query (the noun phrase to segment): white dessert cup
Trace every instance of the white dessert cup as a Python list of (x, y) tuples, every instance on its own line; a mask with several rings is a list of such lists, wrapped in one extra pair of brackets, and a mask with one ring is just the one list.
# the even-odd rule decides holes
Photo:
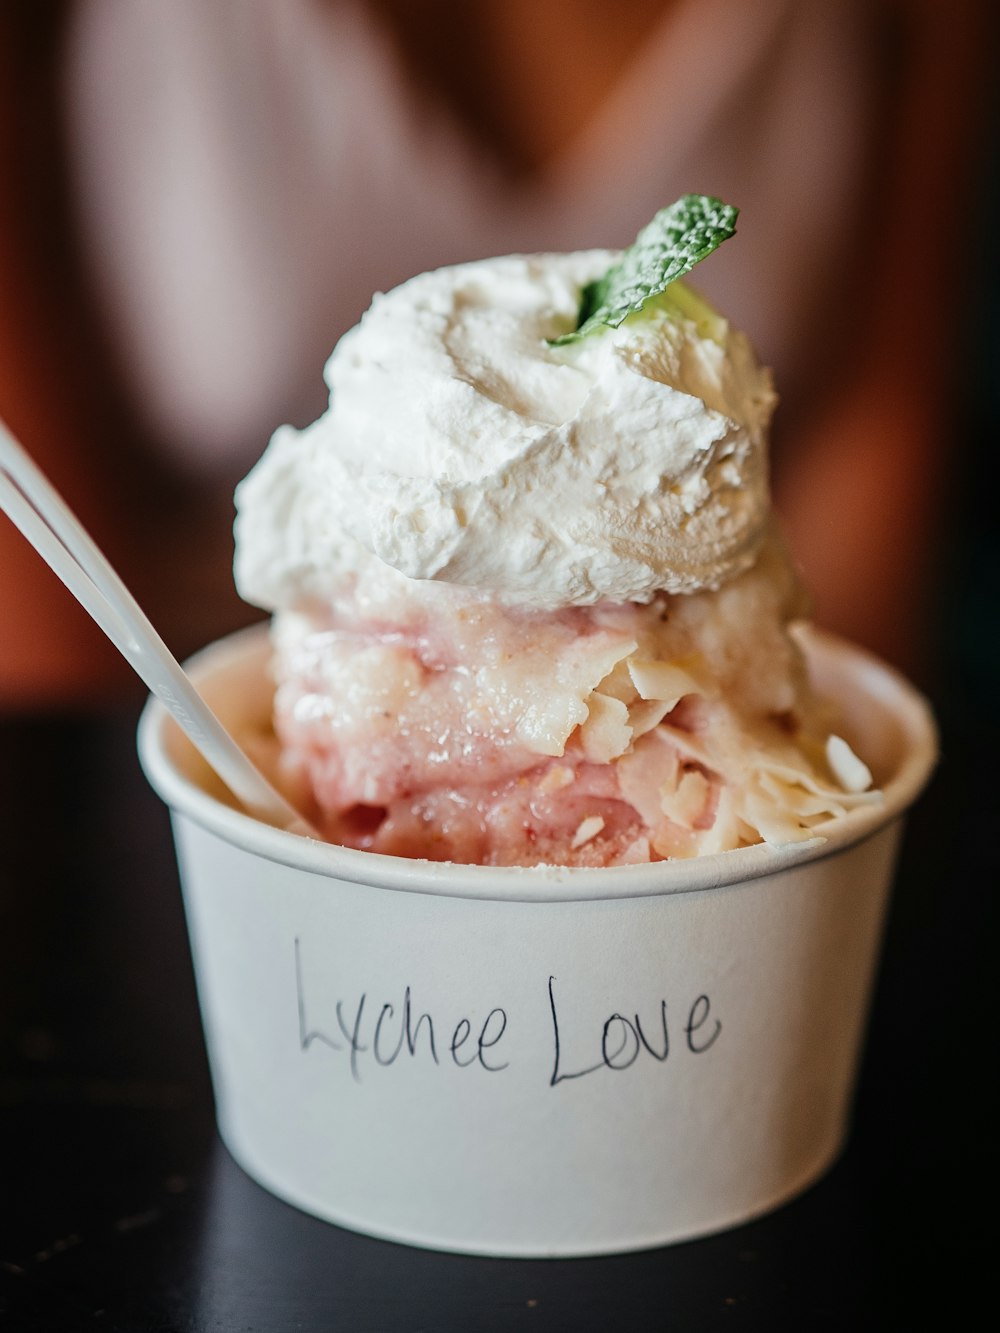
[[(934, 727), (925, 701), (891, 669), (842, 641), (810, 631), (806, 646), (815, 678), (839, 700), (885, 795), (824, 828), (825, 839), (779, 849), (761, 846), (688, 860), (608, 869), (502, 869), (391, 858), (318, 843), (259, 823), (227, 805), (204, 765), (158, 703), (148, 704), (140, 726), (140, 755), (150, 782), (171, 808), (222, 1137), (237, 1161), (267, 1189), (317, 1216), (372, 1235), (434, 1248), (500, 1256), (573, 1256), (639, 1249), (725, 1229), (785, 1202), (823, 1174), (842, 1147), (902, 817), (929, 777), (936, 751)], [(269, 708), (265, 635), (259, 628), (213, 644), (188, 665), (202, 692), (236, 735), (263, 724)]]

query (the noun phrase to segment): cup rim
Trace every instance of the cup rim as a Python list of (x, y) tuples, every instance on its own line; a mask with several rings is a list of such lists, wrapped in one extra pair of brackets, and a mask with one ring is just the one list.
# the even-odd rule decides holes
[[(833, 665), (891, 714), (905, 740), (905, 753), (896, 771), (882, 786), (882, 799), (829, 821), (815, 839), (779, 847), (762, 844), (687, 859), (614, 867), (498, 867), (412, 859), (342, 847), (268, 825), (218, 800), (183, 772), (167, 751), (167, 738), (178, 727), (159, 700), (149, 697), (138, 726), (139, 761), (149, 782), (169, 808), (231, 844), (266, 860), (326, 878), (384, 889), (466, 899), (523, 902), (571, 902), (646, 897), (730, 887), (842, 853), (894, 822), (917, 798), (930, 778), (937, 756), (937, 733), (929, 703), (901, 674), (873, 654), (833, 634), (810, 626), (801, 626), (798, 635), (808, 658)], [(251, 656), (266, 656), (267, 626), (259, 623), (207, 645), (183, 664), (195, 680), (228, 672)]]

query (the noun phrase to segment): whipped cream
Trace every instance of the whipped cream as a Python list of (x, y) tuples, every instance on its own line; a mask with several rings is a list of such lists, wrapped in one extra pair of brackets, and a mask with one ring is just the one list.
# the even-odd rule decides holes
[(383, 565), (410, 580), (443, 580), (505, 603), (543, 609), (599, 602), (647, 602), (659, 591), (686, 593), (717, 587), (752, 565), (768, 527), (767, 428), (775, 400), (769, 373), (758, 364), (748, 340), (679, 281), (622, 325), (555, 349), (546, 340), (573, 328), (582, 286), (605, 272), (617, 255), (595, 251), (562, 255), (512, 256), (424, 273), (376, 299), (360, 323), (340, 340), (325, 369), (331, 407), (303, 432), (284, 426), (238, 491), (236, 581), (244, 598), (273, 611), (328, 600)]

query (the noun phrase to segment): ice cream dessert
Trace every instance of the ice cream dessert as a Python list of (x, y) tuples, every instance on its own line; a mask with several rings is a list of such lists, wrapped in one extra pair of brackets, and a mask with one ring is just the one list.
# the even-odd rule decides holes
[(280, 780), (330, 841), (394, 855), (497, 865), (617, 865), (809, 839), (825, 821), (876, 797), (867, 768), (840, 735), (830, 707), (813, 697), (790, 626), (807, 605), (769, 511), (766, 435), (776, 396), (749, 343), (681, 279), (731, 229), (736, 212), (714, 200), (690, 196), (658, 215), (629, 251), (505, 257), (426, 273), (381, 296), (337, 346), (326, 367), (330, 410), (305, 431), (282, 428), (238, 492), (236, 577), (242, 596), (272, 612)]

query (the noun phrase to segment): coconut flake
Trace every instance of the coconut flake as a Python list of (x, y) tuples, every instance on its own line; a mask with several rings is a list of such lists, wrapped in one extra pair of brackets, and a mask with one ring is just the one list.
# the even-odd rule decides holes
[(594, 815), (583, 819), (577, 829), (571, 843), (571, 850), (577, 850), (598, 835), (603, 829), (606, 821), (600, 816)]
[(551, 768), (543, 775), (538, 784), (538, 789), (541, 793), (550, 794), (565, 787), (574, 781), (574, 772), (570, 767), (563, 765), (556, 765)]
[(627, 664), (635, 689), (643, 700), (656, 700), (666, 702), (672, 707), (686, 694), (701, 693), (700, 687), (690, 674), (677, 665), (661, 661), (630, 658)]
[(629, 706), (629, 715), (628, 719), (634, 740), (656, 728), (670, 710), (671, 705), (667, 702), (652, 700), (646, 701), (638, 700)]
[(697, 823), (704, 815), (710, 792), (710, 784), (704, 774), (697, 770), (688, 770), (682, 774), (675, 790), (662, 795), (661, 808), (670, 819), (688, 829), (694, 829)]
[(867, 790), (872, 784), (872, 774), (869, 768), (853, 751), (847, 742), (839, 736), (831, 734), (826, 741), (826, 759), (831, 771), (839, 783), (847, 792), (858, 793)]
[(587, 758), (600, 763), (608, 763), (622, 755), (632, 741), (632, 730), (628, 723), (628, 708), (623, 702), (595, 691), (587, 699), (589, 714), (580, 727), (580, 739)]

